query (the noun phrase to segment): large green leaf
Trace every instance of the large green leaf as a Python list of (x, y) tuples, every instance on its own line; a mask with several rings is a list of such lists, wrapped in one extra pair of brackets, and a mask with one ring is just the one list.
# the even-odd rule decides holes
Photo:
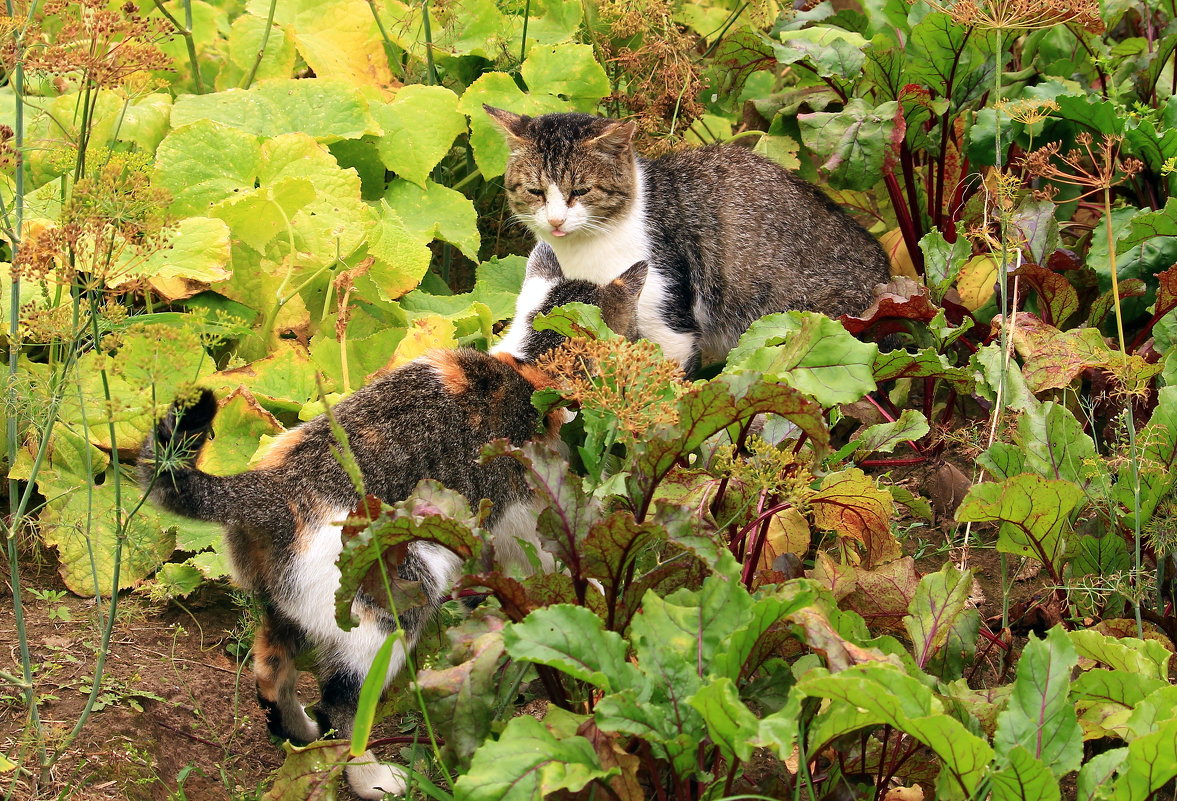
[(748, 707), (741, 701), (735, 684), (730, 678), (722, 677), (704, 686), (689, 699), (689, 703), (702, 717), (707, 726), (708, 734), (712, 742), (716, 744), (729, 762), (735, 759), (749, 760), (759, 731), (759, 722)]
[(603, 621), (587, 608), (565, 604), (559, 604), (535, 610), (523, 622), (510, 624), (504, 629), (503, 639), (511, 658), (555, 667), (573, 677), (590, 683), (606, 692), (611, 692), (641, 684), (634, 667), (626, 661), (626, 644), (619, 634), (604, 630)]
[(819, 25), (810, 28), (782, 31), (779, 35), (779, 43), (773, 42), (774, 55), (781, 64), (791, 64), (805, 59), (817, 73), (824, 77), (854, 78), (860, 75), (866, 58), (862, 50), (870, 43), (859, 34), (832, 26)]
[(1058, 781), (1041, 759), (1037, 758), (1023, 745), (1019, 744), (1012, 747), (1001, 756), (1006, 764), (994, 771), (990, 779), (992, 793), (990, 797), (992, 801), (1056, 801), (1061, 797)]
[(1005, 711), (999, 716), (994, 741), (996, 747), (1007, 754), (1018, 745), (1028, 750), (1030, 755), (1040, 760), (1058, 777), (1078, 769), (1082, 759), (1082, 738), (1074, 708), (1069, 698), (1071, 672), (1077, 664), (1078, 656), (1065, 631), (1055, 627), (1041, 640), (1031, 636), (1018, 662), (1016, 679)]
[(1082, 489), (1068, 481), (1044, 479), (1034, 474), (1023, 473), (998, 483), (985, 482), (973, 486), (957, 510), (956, 517), (959, 522), (1001, 522), (997, 547), (1000, 551), (1034, 558), (1046, 564), (1057, 576), (1061, 576), (1061, 563), (1066, 551), (1066, 536), (1070, 529), (1069, 516), (1085, 500)]
[(1031, 409), (1018, 420), (1018, 441), (1025, 458), (1024, 464), (1026, 469), (1046, 478), (1066, 480), (1079, 486), (1096, 502), (1107, 498), (1111, 488), (1104, 460), (1097, 452), (1093, 440), (1084, 432), (1082, 423), (1065, 407), (1048, 401), (1036, 409)]
[(486, 742), (474, 753), (469, 772), (459, 778), (454, 787), (454, 801), (531, 801), (560, 790), (577, 791), (595, 779), (605, 779), (618, 771), (603, 768), (592, 744), (581, 735), (559, 738), (535, 718), (524, 715), (512, 719), (497, 740)]
[(168, 190), (172, 197), (171, 211), (178, 215), (206, 214), (212, 205), (238, 192), (252, 190), (261, 160), (261, 145), (256, 135), (209, 119), (201, 119), (183, 126), (173, 118), (174, 128), (157, 148), (154, 182)]
[[(369, 112), (367, 102), (356, 86), (341, 81), (318, 78), (269, 81), (246, 90), (233, 89), (204, 95), (184, 94), (177, 99), (172, 114), (172, 125), (178, 127), (201, 120), (211, 120), (261, 137), (273, 137), (285, 133), (301, 132), (326, 142), (354, 138), (380, 132)], [(363, 8), (362, 13), (370, 17), (370, 12)]]
[[(993, 756), (993, 750), (984, 740), (969, 732), (961, 723), (944, 713), (941, 703), (924, 684), (891, 665), (864, 664), (851, 667), (836, 674), (801, 679), (798, 689), (808, 695), (836, 700), (840, 704), (830, 708), (829, 713), (848, 714), (846, 731), (884, 723), (912, 736), (932, 749), (943, 763), (937, 786), (937, 799), (961, 799), (970, 797), (984, 774)], [(837, 730), (828, 730), (831, 734), (818, 737), (816, 731), (811, 737), (811, 748), (820, 748)]]
[(1177, 236), (1177, 198), (1170, 197), (1164, 208), (1158, 211), (1142, 210), (1131, 217), (1127, 232), (1121, 234), (1117, 241), (1117, 251), (1122, 252), (1147, 242), (1157, 237), (1166, 236), (1172, 237)]
[(1113, 786), (1111, 797), (1115, 801), (1145, 801), (1177, 775), (1177, 719), (1171, 719), (1156, 731), (1138, 738), (1129, 745), (1127, 757)]
[(467, 130), (466, 116), (458, 109), (459, 98), (450, 90), (441, 86), (409, 85), (400, 89), (392, 103), (371, 105), (372, 114), (385, 132), (377, 142), (377, 150), (384, 165), (402, 178), (426, 189), (426, 180), (433, 169), (452, 146), (455, 138)]
[(426, 180), (422, 187), (404, 180), (397, 180), (390, 183), (384, 199), (393, 208), (410, 231), (426, 242), (437, 239), (453, 244), (472, 261), (477, 261), (481, 242), (477, 222), (477, 213), (471, 200), (455, 190)]
[[(258, 81), (280, 78), (288, 78), (294, 71), (296, 52), (293, 41), (284, 29), (277, 25), (271, 26), (267, 35), (266, 17), (246, 13), (234, 20), (230, 29), (228, 43), (229, 64), (219, 78), (233, 80), (233, 85), (238, 85), (257, 63), (254, 79)], [(218, 84), (218, 88), (230, 88), (227, 82)]]
[(856, 401), (875, 388), (873, 368), (878, 346), (857, 340), (838, 323), (821, 314), (794, 311), (769, 315), (753, 323), (743, 335), (728, 357), (727, 372), (750, 370), (786, 383), (810, 395), (825, 406)]
[(969, 608), (969, 600), (972, 590), (973, 575), (971, 571), (959, 571), (949, 562), (940, 571), (926, 575), (921, 580), (903, 623), (913, 645), (913, 654), (917, 664), (923, 669), (934, 663), (938, 655), (943, 655), (947, 668), (958, 678), (962, 665), (962, 657), (969, 656), (975, 651), (979, 625), (979, 612), (974, 608)]
[[(122, 547), (119, 589), (134, 587), (163, 564), (176, 547), (176, 528), (181, 527), (215, 531), (213, 524), (195, 522), (162, 512), (149, 504), (138, 505), (141, 494), (131, 470), (120, 473), (121, 504), (116, 504), (115, 477), (112, 469), (98, 478), (102, 483), (92, 484), (86, 479), (80, 479), (71, 492), (50, 500), (39, 517), (39, 531), (46, 544), (57, 549), (61, 579), (71, 591), (84, 596), (102, 595), (109, 596), (112, 591), (116, 549), (121, 539)], [(116, 510), (122, 525), (116, 524)]]
[(531, 47), (521, 69), (521, 74), (530, 91), (541, 91), (568, 99), (577, 110), (586, 111), (591, 109), (599, 99), (609, 94), (612, 89), (605, 71), (595, 59), (590, 44), (565, 44)]
[(852, 98), (840, 112), (811, 112), (797, 115), (804, 143), (820, 160), (820, 169), (835, 188), (861, 190), (871, 189), (878, 182), (882, 171), (884, 154), (889, 144), (895, 116), (900, 106), (896, 101), (887, 101), (873, 108), (860, 98)]

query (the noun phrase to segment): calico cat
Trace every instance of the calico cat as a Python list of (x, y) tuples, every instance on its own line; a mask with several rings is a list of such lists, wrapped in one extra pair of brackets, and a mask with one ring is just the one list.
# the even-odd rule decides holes
[[(538, 237), (533, 253), (546, 263), (554, 252), (565, 277), (605, 284), (637, 260), (648, 260), (649, 274), (637, 308), (639, 334), (658, 343), (668, 358), (678, 361), (688, 374), (703, 360), (722, 360), (750, 323), (767, 313), (790, 310), (818, 311), (833, 317), (861, 313), (872, 301), (873, 286), (889, 281), (888, 258), (876, 240), (817, 188), (743, 146), (713, 145), (647, 160), (636, 155), (631, 142), (635, 124), (578, 113), (554, 113), (531, 118), (484, 105), (485, 110), (505, 133), (511, 152), (504, 179), (511, 211)], [(538, 289), (525, 283), (516, 310), (522, 316), (536, 303), (548, 278), (540, 276)], [(511, 353), (509, 340), (498, 347)]]
[[(180, 515), (223, 524), (235, 581), (260, 596), (266, 612), (256, 631), (253, 649), (258, 698), (275, 736), (309, 743), (331, 729), (338, 738), (350, 738), (360, 687), (379, 647), (397, 623), (392, 614), (361, 592), (352, 607), (359, 624), (346, 633), (335, 623), (334, 594), (340, 580), (341, 523), (360, 502), (350, 478), (330, 451), (335, 441), (325, 415), (284, 433), (253, 470), (224, 478), (207, 474), (195, 467), (196, 457), (209, 436), (218, 403), (206, 389), (189, 408), (173, 406), (144, 446), (140, 461), (141, 479), (157, 504)], [(479, 464), (481, 449), (491, 440), (504, 437), (516, 446), (541, 437), (556, 438), (563, 411), (547, 421), (546, 434), (537, 434), (539, 416), (531, 401), (533, 391), (547, 382), (534, 360), (563, 341), (558, 333), (531, 329), (533, 314), (574, 300), (599, 306), (606, 322), (618, 333), (633, 335), (637, 296), (647, 273), (641, 262), (605, 286), (566, 278), (552, 282), (529, 314), (513, 324), (517, 356), (493, 355), (467, 348), (429, 353), (364, 387), (334, 407), (333, 416), (346, 433), (367, 492), (389, 503), (405, 499), (422, 479), (431, 478), (464, 495), (475, 507), (483, 497), (494, 502), (488, 522), (499, 556), (527, 566), (518, 538), (536, 544), (534, 503), (520, 463), (506, 457)], [(400, 610), (410, 649), (436, 606), (448, 597), (460, 560), (436, 544), (415, 542), (397, 569), (399, 578), (420, 581), (430, 607)], [(405, 791), (404, 772), (377, 761), (370, 752), (346, 768), (349, 784), (365, 800)], [(315, 647), (321, 694), (315, 722), (297, 699), (295, 657), (307, 647)], [(392, 679), (406, 658), (399, 643), (387, 678)]]

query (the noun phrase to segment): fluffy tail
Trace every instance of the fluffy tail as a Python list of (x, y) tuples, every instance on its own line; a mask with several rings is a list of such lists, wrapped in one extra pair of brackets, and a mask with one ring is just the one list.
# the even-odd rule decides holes
[(198, 399), (190, 405), (173, 404), (144, 445), (139, 458), (139, 475), (142, 486), (151, 488), (151, 499), (167, 510), (184, 516), (202, 520), (223, 521), (227, 504), (225, 480), (202, 472), (195, 467), (195, 462), (205, 442), (211, 438), (213, 420), (218, 410), (216, 398), (210, 390), (201, 390)]

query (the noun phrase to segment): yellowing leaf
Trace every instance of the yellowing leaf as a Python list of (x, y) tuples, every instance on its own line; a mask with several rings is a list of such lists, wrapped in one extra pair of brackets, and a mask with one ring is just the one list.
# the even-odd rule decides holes
[(895, 276), (905, 276), (918, 281), (919, 277), (914, 266), (909, 250), (900, 228), (896, 228), (887, 232), (880, 237), (880, 243), (889, 257), (890, 265), (890, 275)]
[(901, 555), (901, 547), (890, 531), (890, 522), (894, 509), (894, 501), (890, 493), (880, 488), (857, 467), (825, 476), (819, 490), (810, 500), (814, 521), (819, 528), (834, 531), (839, 537), (855, 540), (862, 544), (865, 552), (865, 563), (868, 568), (894, 559)]
[(779, 556), (788, 552), (802, 557), (809, 549), (811, 538), (810, 526), (798, 509), (790, 508), (771, 516), (767, 536), (758, 569), (762, 570), (771, 568), (773, 561)]
[(454, 322), (435, 315), (429, 315), (413, 320), (389, 362), (374, 375), (379, 375), (396, 369), (414, 360), (430, 350), (438, 348), (453, 348), (457, 344), (454, 335), (455, 329)]
[(139, 271), (142, 275), (149, 276), (149, 283), (165, 300), (174, 301), (184, 299), (206, 289), (212, 284), (227, 280), (231, 275), (228, 265), (230, 256), (229, 228), (222, 221), (203, 217), (189, 217), (179, 222), (170, 239), (166, 248), (153, 252), (145, 261)]
[(240, 386), (229, 395), (221, 399), (213, 427), (214, 436), (201, 452), (197, 465), (201, 470), (214, 475), (231, 475), (242, 472), (248, 467), (250, 458), (257, 449), (261, 436), (281, 433), (285, 429), (258, 401), (248, 389)]
[(995, 290), (995, 283), (998, 279), (998, 265), (990, 255), (981, 255), (971, 259), (962, 266), (956, 286), (964, 304), (970, 311), (974, 311), (985, 305), (993, 297)]
[[(275, 19), (291, 37), (299, 53), (318, 77), (341, 79), (355, 85), (367, 84), (386, 89), (395, 84), (383, 46), (383, 41), (371, 8), (364, 0), (284, 0), (276, 6)], [(251, 13), (264, 18), (270, 4), (264, 0), (253, 0), (246, 5)]]
[(293, 340), (280, 340), (275, 350), (269, 356), (240, 367), (218, 372), (204, 381), (201, 385), (228, 393), (239, 387), (246, 387), (262, 406), (271, 412), (295, 413), (311, 399), (317, 397), (318, 393), (315, 377), (316, 371), (305, 346)]

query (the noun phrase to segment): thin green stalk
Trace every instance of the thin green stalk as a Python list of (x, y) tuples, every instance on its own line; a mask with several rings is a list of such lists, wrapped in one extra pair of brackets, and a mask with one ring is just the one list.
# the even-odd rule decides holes
[(521, 63), (526, 59), (528, 26), (531, 6), (531, 0), (526, 0), (524, 11), (523, 21), (522, 40), (520, 58)]
[[(19, 647), (24, 696), (30, 724), (35, 734), (39, 762), (44, 762), (45, 740), (39, 713), (39, 704), (33, 684), (32, 665), (21, 593), (17, 536), (20, 527), (22, 503), (13, 509), (14, 500), (20, 495), (17, 479), (9, 478), (8, 484), (10, 521), (5, 533), (10, 585), (13, 599), (13, 612)], [(24, 166), (23, 162), (25, 126), (24, 115), (24, 78), (23, 63), (20, 57), (22, 43), (19, 36), (16, 45), (17, 58), (10, 81), (15, 102), (14, 137), (15, 159), (15, 189), (11, 246), (13, 262), (19, 249), (24, 209)], [(8, 464), (15, 465), (19, 446), (16, 379), (19, 361), (18, 324), (20, 305), (20, 278), (14, 269), (11, 274), (9, 312), (7, 406), (6, 436)], [(9, 17), (15, 16), (12, 0), (5, 0)], [(43, 459), (43, 447), (40, 454)]]
[[(1129, 396), (1126, 405), (1126, 409), (1130, 462), (1132, 473), (1133, 506), (1134, 562), (1135, 581), (1140, 582), (1142, 567), (1142, 534), (1139, 455), (1137, 446), (1133, 402)], [(1127, 356), (1118, 281), (1115, 247), (1109, 247), (1109, 267), (1111, 275), (1113, 303), (1115, 312), (1118, 342), (1122, 353)], [(1103, 189), (1104, 219), (1109, 243), (1114, 242), (1111, 209), (1111, 188), (1105, 185)], [(1143, 637), (1143, 629), (1140, 605), (1140, 593), (1135, 593), (1132, 600), (1137, 628), (1137, 637)]]
[[(990, 445), (995, 435), (997, 426), (1008, 400), (1006, 384), (1008, 367), (1010, 315), (1009, 310), (1008, 275), (1008, 259), (1004, 221), (999, 213), (997, 217), (999, 228), (998, 239), (1000, 243), (998, 287), (1001, 318), (1000, 339), (1001, 354), (996, 401), (993, 408), (990, 435)], [(993, 102), (995, 117), (995, 171), (1000, 172), (1002, 168), (1001, 103), (1001, 78), (1003, 62), (1003, 32), (999, 27), (995, 32), (995, 60)], [(1008, 561), (1006, 553), (1001, 553), (999, 558), (1002, 580), (1002, 626), (1007, 628), (1009, 607)]]
[[(265, 26), (261, 42), (253, 64), (249, 72), (245, 77), (239, 88), (244, 89), (248, 89), (255, 78), (261, 62), (263, 59), (273, 25), (277, 0), (270, 0)], [(372, 13), (376, 14), (374, 8)], [(377, 16), (377, 22), (379, 25), (379, 20)], [(381, 31), (383, 34), (383, 27)]]
[(155, 6), (173, 26), (176, 30), (184, 38), (193, 76), (196, 93), (201, 94), (205, 92), (198, 64), (192, 30), (192, 17), (191, 0), (183, 0), (186, 25), (182, 25), (164, 6), (162, 0), (153, 0)]
[[(126, 541), (126, 525), (130, 517), (123, 518), (120, 468), (115, 420), (111, 419), (107, 422), (111, 443), (110, 469), (114, 499), (113, 509), (116, 534), (112, 573), (112, 591), (102, 632), (100, 647), (97, 652), (91, 689), (83, 708), (73, 728), (55, 754), (54, 760), (43, 768), (43, 777), (48, 780), (48, 770), (80, 732), (92, 712), (100, 691), (118, 607), (122, 552)], [(112, 403), (108, 374), (105, 368), (99, 368), (99, 375), (103, 390), (103, 397), (109, 409)], [(97, 313), (92, 300), (90, 314), (91, 334), (95, 348), (100, 340)], [(95, 602), (102, 601), (99, 595)]]
[(427, 79), (426, 83), (429, 85), (434, 85), (439, 83), (436, 67), (434, 60), (431, 27), (429, 15), (429, 0), (422, 0), (423, 16), (423, 30), (426, 43)]
[[(403, 81), (405, 77), (405, 73), (403, 67), (392, 58), (392, 53), (398, 51), (403, 52), (401, 48), (392, 41), (380, 17), (374, 0), (368, 0), (368, 4), (376, 24), (385, 46), (388, 64), (390, 69), (398, 79)], [(271, 7), (272, 9), (274, 0), (271, 0)]]

